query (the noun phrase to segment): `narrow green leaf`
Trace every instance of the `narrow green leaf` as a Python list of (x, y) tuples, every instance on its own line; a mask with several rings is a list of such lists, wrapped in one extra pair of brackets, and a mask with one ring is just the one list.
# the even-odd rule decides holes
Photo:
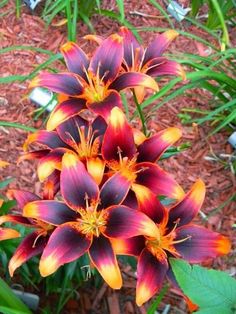
[(210, 270), (197, 265), (191, 266), (186, 262), (182, 260), (178, 259), (171, 258), (170, 263), (176, 279), (181, 288), (186, 295), (196, 304), (200, 307), (200, 313), (208, 313), (211, 309), (211, 313), (218, 314), (222, 314), (233, 313), (233, 309), (236, 305), (236, 280), (231, 277), (226, 273), (219, 271), (211, 269)]
[(24, 125), (17, 123), (9, 122), (5, 121), (1, 121), (0, 119), (0, 126), (13, 127), (13, 128), (22, 129), (26, 131), (33, 132), (37, 131), (37, 129), (35, 129), (35, 128)]
[(9, 179), (5, 179), (5, 180), (0, 182), (0, 189), (2, 189), (6, 187), (7, 185), (13, 181), (14, 181), (14, 178), (7, 178)]
[(166, 19), (169, 23), (170, 27), (173, 29), (175, 28), (173, 23), (170, 18), (168, 14), (157, 1), (153, 0), (149, 0), (150, 3), (157, 8)]
[(120, 21), (122, 24), (125, 18), (124, 4), (123, 0), (116, 0), (117, 5), (119, 9), (120, 17)]
[(159, 294), (158, 295), (155, 300), (147, 310), (147, 314), (155, 314), (163, 298), (167, 292), (168, 290), (168, 285), (165, 285), (161, 290)]

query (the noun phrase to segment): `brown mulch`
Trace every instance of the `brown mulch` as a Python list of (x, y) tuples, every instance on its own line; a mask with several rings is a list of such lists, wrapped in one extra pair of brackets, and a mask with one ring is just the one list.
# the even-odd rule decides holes
[[(207, 195), (202, 211), (209, 216), (206, 222), (201, 216), (199, 220), (207, 226), (228, 236), (233, 240), (232, 227), (234, 220), (233, 211), (236, 207), (235, 203), (231, 203), (219, 210), (211, 212), (236, 192), (236, 180), (234, 175), (220, 163), (206, 160), (209, 156), (232, 153), (232, 149), (227, 142), (228, 135), (225, 131), (207, 138), (210, 131), (209, 126), (183, 126), (177, 115), (183, 107), (194, 108), (209, 109), (209, 96), (206, 92), (196, 89), (193, 94), (187, 94), (175, 99), (161, 107), (149, 121), (149, 129), (154, 132), (169, 126), (177, 126), (183, 129), (183, 137), (180, 143), (188, 142), (192, 145), (188, 150), (179, 155), (162, 162), (163, 167), (172, 173), (186, 191), (190, 188), (197, 178), (201, 177), (207, 185)], [(14, 9), (14, 0), (0, 10), (0, 13), (9, 11), (0, 19), (0, 49), (14, 45), (29, 45), (46, 49), (57, 52), (62, 44), (66, 42), (66, 27), (46, 27), (40, 17), (31, 14), (27, 8), (23, 8), (20, 19), (16, 19)], [(133, 271), (122, 264), (124, 279), (124, 286), (119, 292), (110, 290), (105, 284), (98, 290), (94, 288), (79, 289), (80, 298), (68, 302), (63, 313), (108, 313), (112, 314), (125, 313), (146, 313), (146, 306), (139, 308), (135, 305), (134, 299), (135, 291), (135, 281)], [(10, 184), (10, 188), (28, 189), (37, 193), (40, 193), (40, 184), (37, 180), (34, 163), (25, 161), (17, 166), (17, 159), (22, 150), (22, 145), (28, 133), (19, 129), (0, 127), (0, 159), (8, 161), (11, 165), (0, 172), (0, 180), (10, 176), (16, 179)], [(35, 108), (27, 98), (28, 91), (27, 87), (29, 82), (17, 82), (0, 86), (0, 120), (19, 123), (38, 128), (42, 126), (43, 120), (33, 121), (32, 115)], [(47, 59), (46, 55), (29, 51), (18, 51), (0, 54), (0, 76), (17, 75), (25, 75), (29, 73), (38, 65)], [(146, 1), (141, 2), (132, 0), (125, 1), (126, 18), (135, 26), (145, 26), (168, 27), (167, 23), (160, 17), (160, 13)], [(107, 36), (117, 31), (119, 27), (118, 23), (105, 17), (93, 16), (92, 22), (97, 34)], [(161, 304), (161, 310), (165, 310), (165, 304), (171, 304), (170, 313), (186, 313), (185, 304), (172, 289)], [(189, 52), (198, 53), (198, 47), (194, 41), (183, 37), (179, 36), (171, 46), (169, 52)], [(81, 38), (90, 32), (85, 24), (78, 23), (78, 44), (89, 53), (95, 46)], [(232, 255), (213, 261), (213, 266), (231, 273), (235, 271)], [(195, 27), (185, 24), (187, 31), (208, 39), (206, 34)], [(103, 1), (104, 8), (115, 9), (115, 1)], [(145, 44), (153, 38), (154, 32), (148, 35), (141, 33)], [(189, 1), (179, 1), (185, 5)], [(202, 95), (196, 98), (196, 94)], [(177, 28), (181, 26), (176, 23)], [(165, 80), (160, 84), (164, 85)]]

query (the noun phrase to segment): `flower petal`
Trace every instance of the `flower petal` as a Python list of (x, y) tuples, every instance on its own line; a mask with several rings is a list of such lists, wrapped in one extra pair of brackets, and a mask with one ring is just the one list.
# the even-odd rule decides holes
[(75, 228), (73, 223), (66, 223), (56, 228), (50, 237), (47, 245), (44, 251), (40, 261), (39, 268), (41, 276), (45, 277), (53, 273), (61, 266), (66, 263), (72, 262), (77, 259), (85, 253), (89, 248), (91, 244), (91, 239), (82, 234)]
[(116, 289), (120, 289), (122, 285), (122, 279), (119, 267), (114, 253), (110, 242), (108, 239), (102, 236), (97, 237), (94, 237), (93, 242), (89, 250), (89, 255), (93, 263), (105, 281), (111, 288)]
[(6, 222), (10, 222), (15, 224), (19, 224), (27, 226), (32, 226), (32, 224), (30, 220), (25, 217), (24, 217), (20, 215), (6, 214), (8, 215), (4, 215), (0, 216), (0, 225), (1, 225)]
[(54, 131), (51, 131), (42, 130), (38, 131), (29, 135), (26, 140), (24, 144), (23, 149), (26, 150), (30, 144), (36, 142), (44, 145), (51, 149), (61, 147), (67, 147), (67, 145), (59, 138), (58, 134)]
[(17, 163), (19, 163), (23, 161), (24, 160), (40, 159), (46, 156), (50, 151), (49, 149), (42, 149), (44, 150), (32, 151), (31, 151), (22, 155), (18, 158)]
[(143, 64), (143, 65), (150, 60), (161, 56), (165, 51), (173, 40), (178, 36), (178, 32), (177, 32), (174, 30), (168, 30), (168, 31), (161, 33), (163, 34), (158, 34), (154, 40), (150, 43), (146, 50), (144, 59)]
[(124, 255), (139, 256), (145, 246), (145, 237), (141, 236), (137, 236), (135, 237), (134, 237), (126, 239), (122, 239), (118, 238), (110, 239), (114, 251), (116, 255)]
[(165, 213), (166, 210), (153, 192), (145, 186), (136, 184), (132, 184), (132, 189), (135, 193), (138, 201), (139, 206), (139, 210), (140, 210), (153, 220), (155, 223), (159, 223), (163, 220)]
[(19, 232), (13, 229), (7, 228), (1, 228), (0, 226), (0, 241), (16, 238), (20, 237), (22, 235)]
[(41, 72), (37, 77), (32, 80), (29, 86), (29, 88), (33, 88), (39, 86), (41, 86), (49, 89), (54, 92), (59, 93), (60, 93), (71, 96), (77, 96), (82, 94), (84, 89), (82, 79), (78, 75), (71, 73), (57, 73), (51, 74), (53, 73)]
[(98, 157), (96, 158), (91, 158), (87, 159), (86, 166), (87, 164), (87, 170), (88, 172), (92, 177), (97, 184), (98, 186), (102, 181), (104, 173), (105, 165), (105, 164), (104, 160), (103, 160)]
[(60, 50), (65, 60), (67, 67), (69, 71), (80, 75), (85, 81), (86, 79), (85, 69), (86, 71), (89, 65), (89, 60), (87, 56), (83, 50), (76, 44), (73, 42), (68, 42), (62, 46)]
[(205, 196), (205, 190), (206, 190), (204, 182), (200, 179), (196, 181), (196, 182), (192, 187), (190, 191), (185, 195), (183, 199), (172, 207), (170, 208), (169, 213), (169, 220), (168, 227), (171, 228), (175, 225), (176, 222), (178, 222), (178, 226), (186, 225), (186, 224), (190, 223), (197, 214), (201, 207), (203, 203)]
[(94, 102), (90, 104), (87, 104), (89, 109), (93, 111), (95, 114), (100, 115), (106, 120), (104, 121), (108, 121), (111, 111), (114, 107), (118, 107), (122, 108), (122, 103), (120, 94), (116, 91), (115, 90), (111, 90), (107, 95), (107, 97), (103, 100), (99, 102)]
[(218, 256), (223, 255), (229, 253), (231, 246), (229, 239), (225, 237), (220, 234), (199, 226), (195, 225), (187, 225), (176, 229), (176, 236), (175, 241), (180, 241), (183, 239), (187, 239), (181, 243), (177, 243), (174, 245), (177, 251), (181, 254), (182, 258), (186, 259), (189, 263), (200, 263), (210, 258), (215, 258)]
[(140, 86), (143, 87), (149, 88), (155, 91), (159, 91), (158, 85), (154, 79), (150, 76), (142, 73), (136, 72), (128, 72), (120, 75), (114, 80), (110, 86), (110, 88), (115, 90), (120, 91), (127, 88), (132, 88)]
[(116, 34), (113, 34), (104, 40), (96, 50), (91, 60), (90, 64), (89, 69), (96, 77), (97, 73), (105, 84), (114, 80), (118, 73), (122, 62), (123, 54), (123, 46), (122, 44), (123, 38)]
[(18, 207), (22, 210), (24, 206), (28, 203), (33, 201), (40, 200), (40, 197), (33, 193), (26, 191), (22, 190), (18, 190), (12, 189), (8, 191), (8, 194), (10, 198), (14, 198), (17, 202)]
[(99, 208), (106, 208), (112, 205), (117, 205), (122, 203), (122, 202), (125, 198), (128, 192), (130, 187), (130, 183), (128, 179), (121, 175), (120, 173), (115, 173), (112, 177), (108, 179), (102, 187), (100, 193), (100, 201)]
[(137, 149), (139, 154), (138, 155), (138, 161), (140, 162), (145, 161), (152, 162), (156, 162), (161, 156), (169, 146), (173, 145), (182, 135), (182, 133), (180, 129), (174, 127), (170, 127), (159, 132), (155, 135), (151, 137), (146, 139), (141, 145), (139, 145)]
[(79, 215), (68, 207), (67, 205), (62, 202), (50, 200), (40, 200), (42, 201), (37, 201), (31, 202), (25, 205), (23, 209), (23, 213), (25, 217), (27, 217), (41, 220), (50, 224), (54, 225), (58, 225), (62, 224), (66, 222), (73, 221), (77, 218), (79, 217)]
[(143, 185), (150, 189), (154, 194), (158, 195), (163, 195), (171, 198), (178, 199), (182, 199), (185, 194), (183, 190), (177, 182), (173, 178), (170, 174), (166, 172), (157, 165), (153, 163), (147, 162), (143, 162), (136, 165), (136, 170), (140, 172), (138, 172), (136, 180), (137, 184)]
[(93, 120), (92, 124), (92, 128), (95, 138), (99, 136), (105, 135), (104, 134), (105, 132), (107, 127), (107, 123), (106, 122), (102, 116), (98, 116)]
[(137, 272), (137, 277), (136, 300), (137, 305), (140, 306), (144, 303), (148, 301), (153, 295), (161, 289), (164, 280), (168, 269), (168, 263), (164, 260), (161, 262), (154, 257), (147, 249), (144, 249), (141, 254), (138, 261)]
[(24, 263), (33, 257), (41, 253), (43, 250), (47, 242), (48, 238), (49, 237), (46, 237), (41, 234), (41, 229), (40, 231), (36, 231), (26, 236), (20, 244), (12, 257), (9, 262), (9, 267), (8, 265), (10, 276), (12, 277), (16, 269), (18, 268)]
[(104, 233), (107, 237), (116, 238), (128, 238), (140, 235), (144, 235), (152, 237), (160, 237), (158, 228), (154, 222), (147, 216), (141, 212), (122, 205), (118, 205), (116, 206), (112, 206), (107, 209), (107, 215), (108, 213), (106, 227)]
[(73, 116), (76, 115), (86, 108), (86, 104), (85, 100), (77, 98), (71, 98), (57, 105), (51, 114), (47, 122), (47, 130), (51, 131), (52, 130), (59, 126), (59, 125)]
[(68, 150), (64, 148), (59, 148), (52, 150), (48, 155), (40, 159), (37, 170), (37, 171), (40, 182), (42, 182), (50, 176), (53, 172), (56, 169), (60, 170), (61, 168), (61, 161), (63, 156)]
[(170, 60), (166, 60), (168, 61), (162, 63), (155, 66), (156, 62), (154, 59), (153, 61), (149, 63), (149, 68), (146, 73), (154, 77), (162, 76), (166, 75), (170, 75), (179, 76), (184, 80), (186, 79), (186, 74), (183, 68), (178, 62)]
[(82, 162), (78, 158), (78, 157), (70, 153), (66, 153), (63, 157), (62, 161), (61, 182), (61, 191), (62, 195), (68, 206), (75, 210), (82, 207), (86, 207), (86, 199), (91, 201), (92, 200), (98, 200), (98, 187), (96, 183), (90, 174), (86, 171), (85, 167)]
[(102, 154), (104, 158), (108, 161), (113, 160), (118, 160), (122, 157), (128, 157), (129, 159), (133, 158), (136, 152), (136, 149), (134, 141), (133, 133), (132, 129), (127, 120), (124, 114), (120, 108), (116, 107), (112, 109), (107, 129), (104, 136), (102, 147)]
[[(126, 66), (128, 66), (128, 69), (125, 69), (128, 71), (134, 65), (133, 62), (134, 60), (139, 63), (138, 64), (142, 61), (141, 60), (143, 53), (143, 47), (139, 44), (137, 40), (133, 34), (129, 29), (125, 27), (121, 27), (119, 33), (123, 38), (124, 54), (125, 67)], [(134, 58), (137, 55), (137, 53), (134, 52), (138, 51), (138, 55), (139, 56), (137, 56), (138, 60)]]
[(53, 200), (54, 198), (54, 197), (60, 189), (60, 171), (56, 170), (54, 170), (52, 174), (48, 177), (44, 184), (43, 191), (43, 199)]
[(79, 127), (83, 127), (86, 129), (88, 129), (88, 121), (84, 119), (78, 115), (76, 115), (61, 123), (57, 126), (56, 130), (61, 139), (70, 146), (73, 147), (75, 143), (79, 143), (80, 142), (80, 138), (78, 129)]
[(125, 199), (122, 203), (122, 205), (124, 205), (133, 209), (138, 210), (138, 203), (135, 193), (130, 189)]

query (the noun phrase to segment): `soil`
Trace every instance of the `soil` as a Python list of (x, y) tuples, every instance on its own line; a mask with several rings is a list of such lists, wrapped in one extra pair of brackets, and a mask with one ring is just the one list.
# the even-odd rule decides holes
[[(155, 115), (150, 117), (148, 125), (150, 131), (154, 132), (169, 126), (177, 126), (183, 129), (183, 137), (178, 144), (189, 142), (191, 146), (184, 152), (167, 160), (162, 162), (163, 168), (172, 173), (186, 191), (200, 176), (207, 185), (207, 194), (202, 210), (203, 214), (197, 218), (200, 223), (229, 237), (233, 240), (233, 228), (235, 203), (229, 202), (224, 206), (218, 207), (228, 200), (236, 191), (236, 180), (230, 169), (215, 161), (209, 161), (209, 156), (232, 153), (232, 147), (227, 143), (228, 133), (223, 131), (211, 137), (207, 137), (211, 129), (209, 125), (182, 125), (178, 115), (182, 108), (200, 108), (204, 110), (210, 109), (209, 95), (204, 91), (197, 89), (171, 101), (160, 108)], [(13, 0), (0, 9), (4, 14), (0, 21), (0, 49), (14, 45), (28, 45), (58, 52), (61, 45), (67, 41), (66, 26), (51, 26), (47, 27), (40, 17), (32, 13), (23, 5), (20, 19), (16, 19)], [(88, 285), (78, 290), (80, 298), (69, 300), (62, 313), (146, 313), (148, 305), (138, 308), (135, 304), (135, 275), (129, 266), (121, 265), (125, 280), (124, 287), (119, 291), (113, 291), (104, 284), (99, 290)], [(0, 180), (10, 177), (16, 178), (8, 187), (26, 189), (39, 193), (41, 187), (35, 172), (36, 163), (24, 161), (17, 166), (17, 159), (22, 152), (22, 147), (27, 135), (26, 131), (14, 128), (0, 127), (0, 159), (10, 162), (8, 167), (1, 169)], [(10, 84), (4, 84), (0, 86), (0, 120), (19, 123), (36, 128), (43, 128), (44, 119), (33, 120), (32, 116), (36, 108), (27, 98), (29, 81), (22, 82), (18, 81)], [(19, 75), (26, 75), (48, 58), (46, 55), (37, 52), (25, 50), (14, 50), (0, 55), (0, 76)], [(125, 0), (125, 7), (126, 19), (136, 27), (146, 26), (165, 27), (170, 27), (158, 10), (146, 1)], [(180, 35), (171, 45), (167, 53), (191, 52), (196, 54), (208, 48)], [(170, 306), (168, 313), (188, 313), (185, 303), (175, 290), (171, 289), (161, 303), (159, 311), (167, 310), (166, 305)], [(105, 37), (119, 30), (119, 24), (115, 21), (99, 15), (94, 15), (91, 20), (97, 34)], [(206, 265), (235, 274), (235, 267), (233, 263), (233, 253), (225, 257), (211, 261)], [(81, 47), (88, 53), (94, 50), (94, 44), (84, 40), (83, 36), (90, 32), (87, 26), (79, 22), (77, 30), (78, 34), (77, 40)], [(180, 25), (172, 19), (177, 28), (184, 27), (187, 31), (212, 41), (203, 31), (185, 22)], [(140, 32), (145, 46), (154, 36), (155, 32)], [(116, 2), (107, 0), (102, 2), (105, 9), (116, 10)], [(41, 292), (41, 306), (53, 302), (53, 298), (47, 300)], [(189, 1), (178, 1), (187, 7)], [(163, 79), (160, 86), (162, 86), (170, 79)], [(158, 1), (162, 5), (165, 9), (164, 1)], [(52, 22), (56, 24), (61, 18)]]

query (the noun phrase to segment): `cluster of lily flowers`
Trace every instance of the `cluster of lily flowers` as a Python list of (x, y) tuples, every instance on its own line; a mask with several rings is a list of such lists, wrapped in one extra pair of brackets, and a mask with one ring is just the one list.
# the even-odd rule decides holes
[[(30, 88), (41, 86), (57, 93), (59, 102), (49, 117), (46, 130), (40, 130), (28, 136), (24, 146), (26, 151), (34, 142), (44, 147), (29, 151), (20, 157), (20, 161), (27, 159), (38, 159), (38, 176), (43, 185), (43, 192), (41, 197), (30, 192), (21, 190), (10, 190), (8, 194), (17, 201), (18, 207), (8, 214), (0, 217), (0, 225), (9, 222), (19, 224), (32, 228), (32, 232), (23, 239), (9, 263), (9, 272), (12, 277), (17, 268), (36, 255), (41, 255), (39, 267), (41, 276), (47, 276), (53, 273), (61, 266), (76, 260), (87, 252), (92, 264), (111, 288), (118, 289), (122, 288), (122, 276), (117, 260), (117, 255), (129, 255), (137, 257), (137, 277), (136, 302), (140, 306), (160, 290), (166, 277), (176, 286), (176, 282), (168, 261), (169, 257), (182, 258), (191, 263), (198, 263), (229, 252), (231, 244), (226, 237), (191, 222), (199, 212), (205, 197), (205, 185), (200, 178), (186, 194), (173, 177), (156, 163), (165, 151), (181, 138), (181, 130), (174, 127), (167, 128), (149, 137), (139, 130), (131, 126), (123, 112), (120, 91), (124, 89), (132, 89), (139, 101), (144, 100), (146, 88), (157, 91), (158, 86), (154, 78), (164, 75), (175, 75), (185, 77), (184, 71), (178, 63), (161, 56), (178, 33), (172, 30), (157, 36), (145, 50), (137, 41), (129, 30), (122, 27), (119, 32), (105, 39), (97, 36), (88, 36), (99, 44), (91, 58), (75, 43), (67, 43), (61, 49), (69, 72), (59, 73), (42, 73), (30, 83)], [(16, 230), (2, 226), (0, 230), (0, 241), (21, 236)], [(161, 196), (173, 199), (174, 203), (169, 207), (164, 206), (159, 200)], [(84, 114), (89, 111), (93, 118), (88, 119)]]

